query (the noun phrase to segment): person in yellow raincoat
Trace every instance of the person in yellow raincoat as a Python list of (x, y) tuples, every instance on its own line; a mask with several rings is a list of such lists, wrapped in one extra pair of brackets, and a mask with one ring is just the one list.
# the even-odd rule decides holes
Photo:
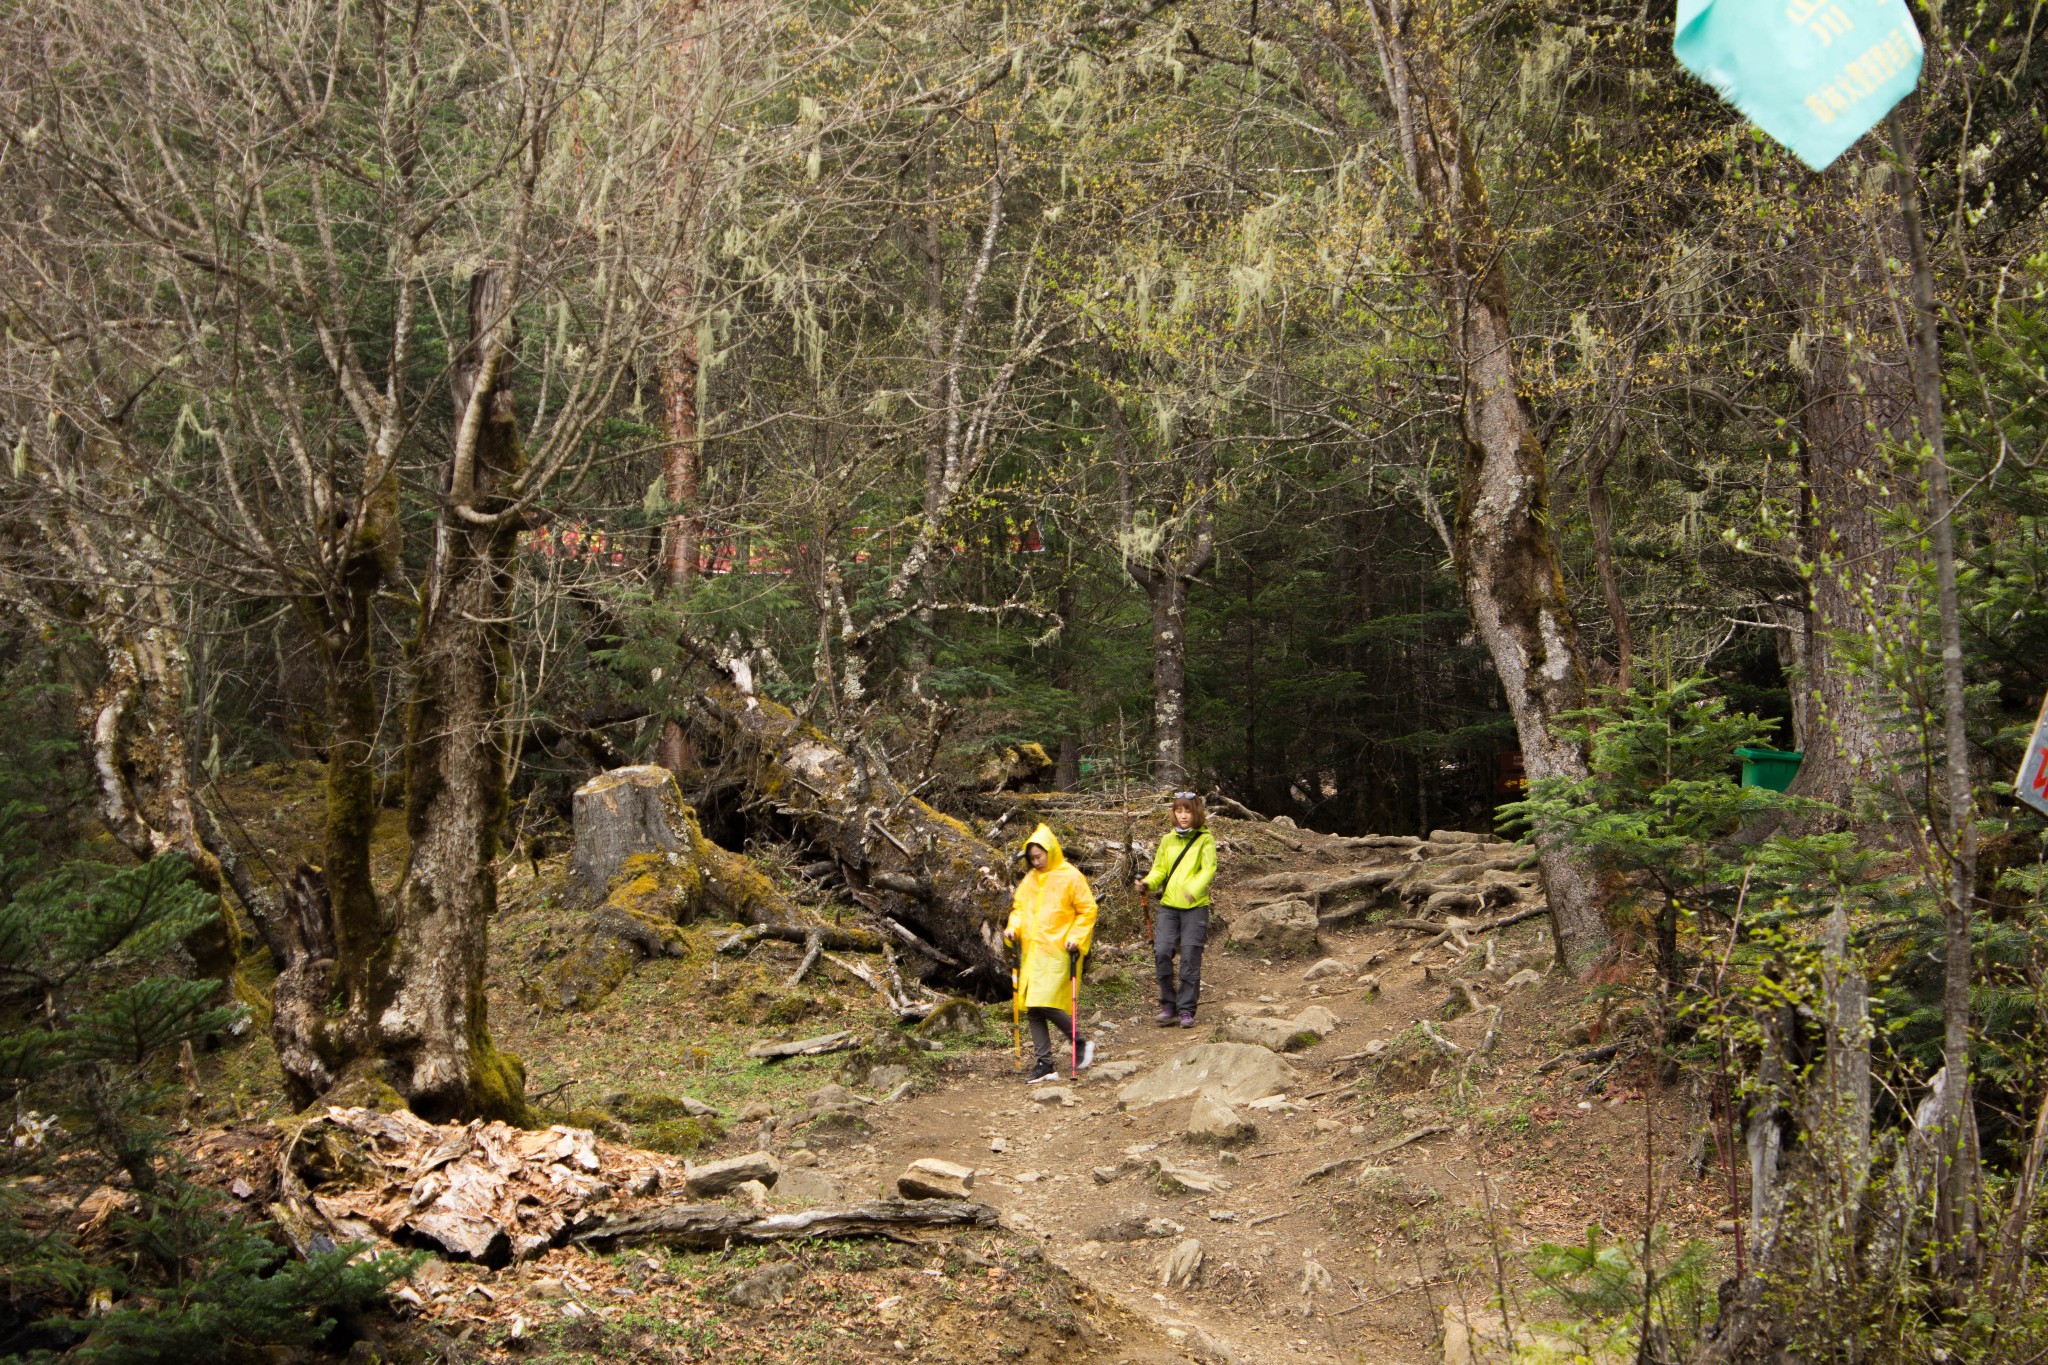
[(1068, 1012), (1074, 979), (1091, 945), (1098, 907), (1086, 877), (1064, 859), (1058, 839), (1046, 825), (1040, 824), (1024, 845), (1029, 867), (1018, 885), (1004, 935), (1005, 942), (1021, 950), (1018, 986), (1037, 1059), (1027, 1081), (1035, 1083), (1057, 1077), (1051, 1046), (1050, 1028), (1057, 1028), (1077, 1052), (1077, 1070), (1086, 1070), (1095, 1056), (1093, 1042), (1076, 1035), (1077, 1022)]

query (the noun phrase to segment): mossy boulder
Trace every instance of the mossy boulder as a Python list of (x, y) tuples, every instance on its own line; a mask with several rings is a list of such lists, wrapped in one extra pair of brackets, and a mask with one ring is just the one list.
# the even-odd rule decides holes
[(647, 1124), (634, 1124), (633, 1141), (640, 1147), (650, 1150), (685, 1156), (693, 1154), (722, 1136), (722, 1129), (716, 1119), (709, 1116), (678, 1117)]

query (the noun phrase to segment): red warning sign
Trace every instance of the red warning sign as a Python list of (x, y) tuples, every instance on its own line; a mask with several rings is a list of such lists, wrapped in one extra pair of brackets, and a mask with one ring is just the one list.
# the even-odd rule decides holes
[(2014, 794), (2021, 800), (2044, 814), (2048, 814), (2048, 698), (2044, 698), (2043, 708), (2029, 741), (2014, 783)]

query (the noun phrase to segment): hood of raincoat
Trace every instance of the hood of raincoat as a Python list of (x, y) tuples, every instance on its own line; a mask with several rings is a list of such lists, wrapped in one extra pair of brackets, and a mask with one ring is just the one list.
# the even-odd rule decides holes
[(1028, 863), (1028, 849), (1034, 845), (1042, 847), (1048, 852), (1046, 872), (1058, 868), (1064, 864), (1063, 850), (1059, 841), (1047, 824), (1041, 822), (1024, 844)]

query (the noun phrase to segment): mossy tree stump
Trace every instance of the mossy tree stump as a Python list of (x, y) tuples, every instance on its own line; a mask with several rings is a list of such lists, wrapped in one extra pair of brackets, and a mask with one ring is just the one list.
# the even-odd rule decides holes
[(685, 846), (687, 818), (672, 775), (658, 765), (636, 765), (606, 771), (582, 785), (573, 796), (574, 848), (571, 871), (580, 890), (592, 901), (604, 900), (629, 858), (640, 854), (677, 855), (677, 861), (695, 855), (696, 849)]
[(694, 810), (682, 797), (670, 771), (653, 764), (613, 769), (590, 780), (575, 793), (573, 811), (576, 846), (571, 861), (576, 886), (594, 904), (589, 918), (566, 950), (542, 969), (533, 989), (542, 1005), (558, 1009), (588, 1009), (605, 998), (640, 961), (657, 956), (683, 957), (689, 948), (679, 927), (706, 915), (756, 925), (801, 925), (807, 917), (747, 857), (722, 849), (704, 836)]

